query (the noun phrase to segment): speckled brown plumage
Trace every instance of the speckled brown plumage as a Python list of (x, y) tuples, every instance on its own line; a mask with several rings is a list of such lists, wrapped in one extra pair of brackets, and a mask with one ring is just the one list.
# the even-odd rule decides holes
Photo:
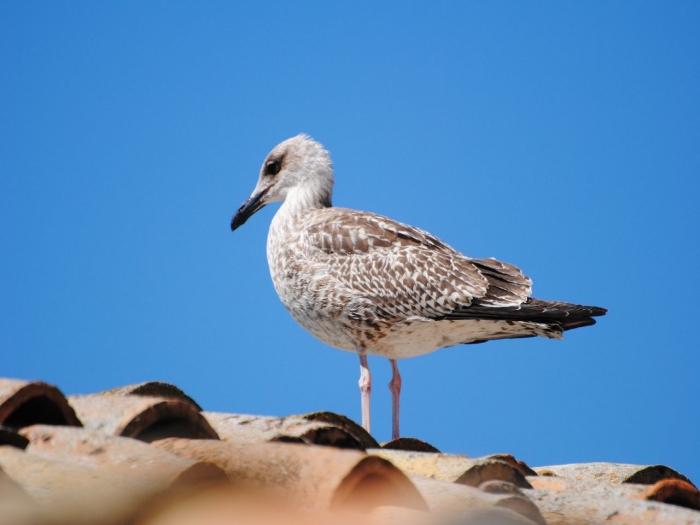
[(538, 300), (530, 297), (532, 282), (516, 266), (493, 259), (472, 259), (462, 254), (427, 232), (376, 214), (331, 206), (333, 175), (329, 155), (321, 145), (303, 134), (277, 145), (265, 160), (256, 189), (232, 219), (232, 229), (239, 227), (256, 211), (269, 202), (285, 201), (272, 221), (268, 237), (267, 256), (273, 282), (280, 299), (299, 324), (326, 344), (362, 355), (377, 354), (393, 360), (421, 355), (446, 346), (498, 339), (540, 336), (560, 339), (564, 330), (595, 323), (593, 318), (606, 312), (601, 308)]
[[(372, 213), (331, 207), (306, 210), (289, 219), (282, 209), (271, 226), (268, 248), (268, 256), (273, 281), (281, 299), (298, 322), (326, 343), (345, 350), (362, 351), (398, 358), (432, 351), (442, 346), (500, 338), (536, 335), (558, 338), (565, 328), (593, 323), (591, 316), (604, 314), (602, 309), (530, 299), (531, 281), (515, 266), (492, 259), (472, 259), (463, 255), (427, 232)], [(403, 330), (413, 336), (418, 332), (431, 332), (429, 346), (439, 343), (435, 348), (389, 348)]]

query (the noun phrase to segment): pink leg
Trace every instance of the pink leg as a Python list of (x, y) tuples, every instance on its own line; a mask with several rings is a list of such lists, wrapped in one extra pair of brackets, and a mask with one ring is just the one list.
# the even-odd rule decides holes
[(369, 433), (370, 431), (370, 404), (371, 382), (371, 376), (368, 364), (367, 355), (361, 354), (359, 355), (361, 370), (361, 374), (359, 382), (359, 385), (361, 393), (361, 403), (362, 425), (365, 430)]
[(396, 359), (389, 359), (392, 367), (392, 378), (389, 384), (389, 388), (392, 395), (392, 439), (396, 439), (399, 438), (399, 419), (400, 397), (402, 382)]

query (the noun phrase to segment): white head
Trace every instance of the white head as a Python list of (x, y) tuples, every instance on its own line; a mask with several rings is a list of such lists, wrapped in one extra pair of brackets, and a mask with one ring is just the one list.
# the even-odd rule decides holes
[(257, 185), (248, 200), (241, 206), (232, 219), (231, 229), (234, 230), (246, 222), (248, 218), (267, 204), (292, 198), (298, 199), (308, 207), (327, 207), (331, 205), (331, 197), (334, 180), (332, 165), (329, 153), (318, 143), (305, 134), (300, 134), (278, 144), (267, 156), (262, 165)]

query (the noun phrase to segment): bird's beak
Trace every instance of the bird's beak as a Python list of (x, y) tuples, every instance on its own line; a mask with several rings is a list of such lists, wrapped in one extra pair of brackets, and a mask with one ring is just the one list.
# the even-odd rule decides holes
[(234, 231), (241, 226), (255, 213), (261, 209), (267, 204), (264, 200), (264, 197), (272, 186), (271, 185), (253, 194), (242, 204), (233, 217), (231, 221), (231, 230)]

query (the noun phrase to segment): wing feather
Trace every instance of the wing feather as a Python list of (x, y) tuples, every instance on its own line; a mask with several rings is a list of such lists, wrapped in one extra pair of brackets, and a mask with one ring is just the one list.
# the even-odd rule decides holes
[(434, 319), (444, 318), (456, 311), (465, 312), (474, 304), (486, 308), (517, 308), (528, 299), (531, 289), (531, 281), (515, 266), (492, 259), (470, 259), (429, 233), (382, 216), (338, 208), (326, 208), (317, 211), (305, 226), (308, 246), (314, 251), (313, 257), (339, 285), (369, 301), (377, 308), (379, 315), (391, 318), (420, 317)]

